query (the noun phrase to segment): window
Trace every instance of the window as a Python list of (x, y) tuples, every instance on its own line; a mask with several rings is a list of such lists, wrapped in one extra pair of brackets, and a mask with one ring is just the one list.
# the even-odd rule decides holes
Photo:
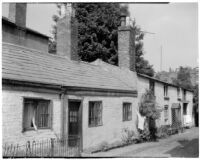
[(187, 115), (187, 103), (183, 103), (183, 115)]
[(177, 96), (179, 99), (180, 95), (180, 88), (177, 88)]
[(155, 82), (151, 80), (149, 82), (149, 88), (152, 92), (154, 96), (155, 90)]
[(166, 122), (168, 119), (168, 105), (165, 105), (164, 108), (164, 118)]
[(128, 121), (132, 120), (132, 110), (131, 103), (123, 103), (123, 121)]
[(24, 101), (24, 106), (23, 123), (23, 130), (27, 130), (36, 129), (34, 130), (45, 128), (50, 128), (51, 126), (51, 112), (50, 101), (48, 100), (37, 99), (33, 99), (25, 98)]
[(186, 90), (184, 88), (183, 93), (183, 99), (186, 100)]
[(100, 101), (90, 101), (89, 104), (89, 126), (92, 127), (98, 126), (102, 125), (102, 102)]
[(168, 86), (166, 85), (164, 85), (164, 96), (167, 97), (168, 95)]

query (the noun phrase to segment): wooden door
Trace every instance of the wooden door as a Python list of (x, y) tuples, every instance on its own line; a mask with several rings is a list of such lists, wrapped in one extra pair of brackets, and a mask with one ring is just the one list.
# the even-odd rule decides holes
[(80, 106), (81, 102), (77, 101), (69, 101), (69, 108), (68, 123), (69, 121), (68, 126), (69, 126), (68, 128), (68, 132), (69, 146), (72, 146), (77, 145), (78, 139), (79, 141), (80, 127)]

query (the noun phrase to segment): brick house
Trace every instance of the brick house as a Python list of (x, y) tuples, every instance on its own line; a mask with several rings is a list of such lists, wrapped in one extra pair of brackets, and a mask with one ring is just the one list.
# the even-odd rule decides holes
[[(172, 124), (172, 109), (177, 107), (180, 112), (181, 123), (184, 119), (183, 115), (188, 115), (192, 116), (192, 103), (193, 93), (185, 89), (179, 89), (178, 87), (141, 74), (137, 74), (135, 70), (135, 47), (132, 45), (134, 41), (134, 33), (132, 27), (126, 24), (125, 19), (122, 18), (122, 23), (118, 30), (118, 44), (119, 66), (114, 66), (98, 60), (94, 62), (90, 63), (83, 62), (78, 59), (77, 50), (77, 23), (73, 13), (69, 6), (66, 11), (66, 15), (58, 21), (57, 48), (57, 55), (48, 54), (48, 37), (44, 35), (26, 27), (26, 4), (18, 3), (10, 4), (9, 18), (2, 17), (2, 87), (3, 143), (18, 143), (22, 144), (29, 140), (30, 141), (50, 138), (79, 136), (81, 141), (81, 146), (82, 150), (87, 150), (91, 148), (99, 146), (102, 142), (113, 143), (121, 141), (123, 128), (128, 128), (137, 134), (137, 130), (136, 123), (137, 119), (136, 112), (141, 95), (145, 92), (145, 89), (154, 88), (156, 99), (163, 110), (160, 120), (158, 120), (157, 125)], [(193, 122), (189, 125), (193, 126)]]

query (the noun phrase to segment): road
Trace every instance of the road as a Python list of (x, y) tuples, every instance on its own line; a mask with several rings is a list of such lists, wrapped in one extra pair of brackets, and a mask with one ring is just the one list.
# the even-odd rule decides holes
[(175, 135), (173, 135), (165, 139), (160, 139), (159, 142), (151, 142), (147, 143), (135, 144), (128, 146), (111, 150), (106, 152), (101, 152), (94, 154), (89, 155), (92, 157), (144, 157), (161, 157), (159, 158), (168, 157), (199, 157), (199, 128), (192, 128), (190, 129), (186, 129), (184, 133), (180, 133)]

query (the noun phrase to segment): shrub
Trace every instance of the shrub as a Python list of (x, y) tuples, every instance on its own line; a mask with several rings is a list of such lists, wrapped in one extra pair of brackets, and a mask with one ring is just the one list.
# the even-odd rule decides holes
[(136, 140), (135, 132), (134, 131), (127, 128), (124, 128), (122, 131), (122, 142), (125, 144), (129, 144), (134, 142), (134, 140)]
[(151, 90), (146, 90), (146, 91), (141, 98), (141, 101), (139, 105), (139, 111), (141, 115), (146, 117), (148, 122), (148, 129), (149, 133), (145, 133), (145, 131), (143, 132), (139, 132), (140, 134), (140, 138), (143, 140), (156, 139), (156, 132), (157, 128), (156, 127), (155, 120), (159, 118), (160, 116), (160, 112), (162, 111), (158, 105), (157, 106), (156, 98)]
[(168, 129), (171, 127), (168, 125), (162, 125), (159, 129), (158, 127), (157, 133), (157, 137), (160, 138), (167, 138), (169, 136), (168, 131)]

